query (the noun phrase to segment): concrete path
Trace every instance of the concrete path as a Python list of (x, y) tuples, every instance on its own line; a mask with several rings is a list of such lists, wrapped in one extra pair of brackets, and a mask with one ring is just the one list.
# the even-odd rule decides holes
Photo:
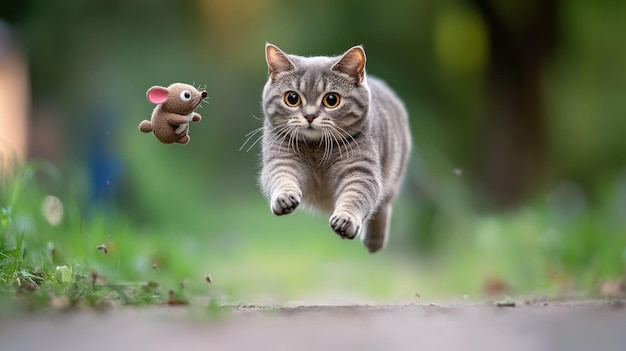
[(586, 301), (582, 302), (539, 303), (514, 307), (497, 307), (487, 304), (386, 305), (374, 306), (312, 306), (269, 308), (246, 307), (220, 314), (217, 319), (204, 316), (202, 307), (122, 308), (103, 313), (87, 312), (72, 312), (48, 314), (32, 314), (0, 317), (0, 350), (87, 350), (91, 351), (138, 350), (263, 350), (280, 351), (309, 350), (387, 350), (504, 350), (508, 351), (551, 350), (626, 350), (626, 310), (621, 302)]

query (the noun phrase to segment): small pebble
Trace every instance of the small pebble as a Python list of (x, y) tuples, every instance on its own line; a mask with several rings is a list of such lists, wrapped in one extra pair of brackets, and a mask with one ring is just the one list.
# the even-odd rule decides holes
[(515, 307), (516, 305), (517, 304), (513, 301), (504, 301), (500, 302), (497, 302), (496, 306), (499, 307)]

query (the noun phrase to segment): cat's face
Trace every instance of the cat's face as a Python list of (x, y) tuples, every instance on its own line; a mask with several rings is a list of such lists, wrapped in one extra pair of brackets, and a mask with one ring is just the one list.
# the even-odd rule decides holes
[(266, 47), (266, 57), (270, 76), (264, 90), (263, 105), (267, 122), (277, 132), (291, 135), (299, 139), (319, 140), (323, 138), (340, 142), (342, 138), (348, 138), (359, 131), (367, 115), (370, 102), (370, 93), (365, 77), (365, 53), (361, 47), (354, 47), (339, 57), (304, 57), (286, 54), (269, 43)]

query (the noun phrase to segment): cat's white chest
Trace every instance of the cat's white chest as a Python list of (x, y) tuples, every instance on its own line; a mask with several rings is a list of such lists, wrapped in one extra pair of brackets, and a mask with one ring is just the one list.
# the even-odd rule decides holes
[(322, 213), (331, 213), (334, 207), (334, 203), (331, 189), (329, 187), (329, 183), (327, 177), (326, 172), (315, 168), (311, 173), (310, 183), (303, 195), (303, 202), (308, 206)]

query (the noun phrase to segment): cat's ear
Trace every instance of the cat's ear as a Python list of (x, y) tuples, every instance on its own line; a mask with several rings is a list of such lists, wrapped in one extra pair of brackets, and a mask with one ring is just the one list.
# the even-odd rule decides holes
[(279, 73), (292, 71), (296, 68), (289, 59), (284, 52), (282, 52), (279, 48), (272, 44), (266, 42), (266, 59), (270, 75), (273, 79)]
[(153, 86), (148, 90), (146, 94), (147, 98), (151, 103), (156, 104), (160, 104), (164, 102), (168, 99), (168, 92), (167, 88), (160, 86)]
[(332, 66), (332, 70), (345, 74), (351, 77), (356, 85), (358, 85), (363, 81), (365, 74), (366, 56), (363, 47), (360, 45), (351, 48), (345, 52), (337, 62)]

